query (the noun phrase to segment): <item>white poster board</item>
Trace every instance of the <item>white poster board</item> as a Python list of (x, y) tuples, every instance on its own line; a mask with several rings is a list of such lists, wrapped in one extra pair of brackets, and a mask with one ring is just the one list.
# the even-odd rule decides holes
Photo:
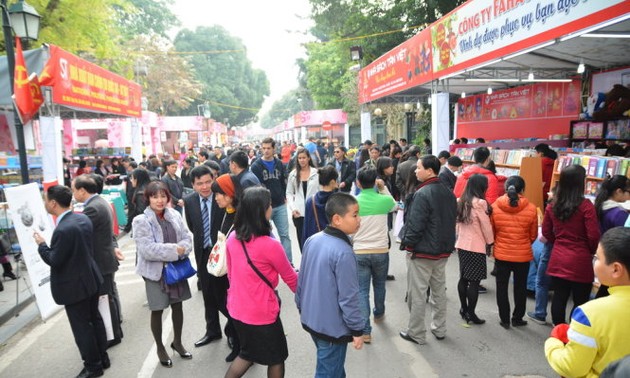
[(39, 310), (43, 320), (48, 319), (62, 308), (53, 299), (50, 287), (50, 268), (41, 258), (38, 252), (38, 246), (33, 237), (34, 230), (40, 233), (49, 245), (53, 231), (53, 225), (50, 217), (46, 211), (44, 205), (38, 184), (34, 183), (4, 189), (11, 217), (27, 268), (31, 286), (34, 292)]

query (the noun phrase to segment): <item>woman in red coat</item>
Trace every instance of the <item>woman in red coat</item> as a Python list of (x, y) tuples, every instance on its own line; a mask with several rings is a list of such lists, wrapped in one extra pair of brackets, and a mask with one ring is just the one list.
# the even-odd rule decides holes
[(586, 171), (581, 165), (571, 165), (562, 170), (554, 197), (546, 209), (542, 229), (542, 234), (550, 243), (554, 243), (549, 262), (547, 273), (552, 279), (551, 286), (554, 290), (551, 311), (553, 324), (566, 323), (566, 306), (570, 294), (573, 298), (573, 309), (588, 301), (592, 287), (594, 277), (592, 261), (600, 238), (600, 230), (594, 205), (589, 200), (584, 198), (584, 186)]
[(535, 150), (538, 156), (542, 158), (541, 162), (542, 164), (543, 197), (544, 202), (546, 203), (548, 199), (548, 195), (552, 178), (554, 165), (557, 158), (557, 153), (546, 144), (542, 143), (535, 146)]

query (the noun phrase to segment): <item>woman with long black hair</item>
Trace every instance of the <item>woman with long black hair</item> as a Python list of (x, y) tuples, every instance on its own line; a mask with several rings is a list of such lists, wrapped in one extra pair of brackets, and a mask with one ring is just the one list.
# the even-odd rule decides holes
[(136, 168), (131, 172), (129, 181), (131, 187), (126, 189), (134, 191), (131, 197), (131, 200), (128, 205), (127, 222), (124, 231), (131, 232), (133, 219), (138, 215), (143, 213), (147, 206), (147, 202), (144, 193), (145, 188), (151, 181), (148, 171), (142, 168)]
[[(491, 221), (493, 228), (495, 240), (494, 251), (496, 275), (496, 297), (500, 320), (500, 325), (506, 329), (510, 329), (510, 324), (515, 327), (527, 325), (527, 321), (523, 319), (526, 309), (526, 285), (530, 262), (533, 258), (532, 243), (536, 240), (538, 233), (537, 211), (535, 206), (523, 195), (525, 188), (525, 182), (521, 176), (511, 176), (505, 182), (506, 194), (498, 198), (492, 205)], [(511, 315), (508, 294), (509, 279), (513, 273), (513, 282), (514, 309)]]
[(554, 244), (552, 249), (547, 272), (551, 279), (551, 287), (554, 291), (551, 308), (552, 320), (554, 325), (566, 323), (566, 308), (570, 294), (573, 299), (573, 309), (588, 301), (592, 287), (594, 276), (592, 261), (600, 238), (600, 230), (594, 205), (584, 197), (584, 192), (586, 173), (584, 167), (577, 165), (572, 165), (562, 169), (552, 202), (546, 208), (542, 228), (542, 234), (547, 241)]
[(281, 277), (294, 293), (297, 286), (297, 275), (288, 260), (280, 242), (271, 236), (271, 225), (269, 221), (272, 213), (270, 191), (263, 187), (257, 186), (245, 189), (236, 213), (234, 228), (235, 232), (231, 233), (227, 242), (227, 273), (230, 286), (228, 290), (227, 309), (233, 320), (241, 344), (239, 354), (229, 367), (225, 377), (242, 377), (254, 363), (268, 366), (267, 371), (268, 377), (284, 377), (284, 362), (288, 356), (288, 350), (286, 338), (280, 317), (280, 304), (275, 290)]
[(478, 297), (480, 281), (487, 278), (486, 252), (486, 246), (494, 243), (494, 237), (490, 220), (491, 208), (485, 200), (485, 193), (488, 187), (488, 180), (484, 175), (474, 174), (468, 181), (463, 193), (458, 202), (457, 209), (457, 240), (455, 246), (458, 250), (460, 277), (457, 287), (461, 306), (460, 314), (467, 323), (482, 324), (486, 321), (478, 317), (475, 312)]
[(303, 239), (302, 235), (305, 218), (305, 204), (306, 200), (314, 195), (319, 190), (318, 176), (318, 172), (308, 150), (303, 147), (297, 151), (296, 158), (297, 162), (294, 169), (290, 172), (287, 180), (286, 193), (287, 203), (288, 207), (292, 214), (292, 218), (296, 231), (299, 246), (301, 252), (303, 245)]

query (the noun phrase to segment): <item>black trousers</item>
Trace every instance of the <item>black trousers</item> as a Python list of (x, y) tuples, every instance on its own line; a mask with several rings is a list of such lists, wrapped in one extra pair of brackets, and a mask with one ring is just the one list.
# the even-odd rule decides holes
[(566, 308), (570, 294), (572, 294), (573, 306), (572, 313), (575, 308), (585, 303), (589, 300), (592, 287), (592, 283), (584, 283), (572, 281), (552, 276), (551, 285), (554, 291), (551, 307), (552, 322), (556, 325), (559, 324), (566, 323)]
[(90, 371), (96, 371), (102, 369), (102, 361), (108, 359), (106, 333), (103, 321), (98, 310), (98, 293), (93, 296), (79, 302), (69, 305), (64, 305), (73, 334), (76, 343), (78, 347), (86, 369)]
[(292, 218), (294, 226), (295, 226), (297, 235), (300, 252), (302, 252), (303, 244), (302, 236), (303, 234), (304, 216), (296, 218), (294, 217)]
[[(526, 293), (527, 279), (530, 262), (511, 262), (495, 260), (496, 276), (496, 296), (500, 319), (504, 323), (509, 323), (511, 319), (521, 320), (524, 317), (526, 309)], [(510, 319), (510, 304), (508, 296), (508, 289), (511, 273), (513, 273), (514, 279), (513, 289), (514, 301), (514, 310)]]
[(226, 336), (233, 337), (236, 335), (233, 324), (232, 319), (229, 314), (226, 307), (228, 283), (227, 275), (220, 277), (213, 276), (208, 273), (199, 271), (199, 274), (204, 302), (206, 326), (206, 334), (211, 336), (222, 335), (219, 317), (219, 311), (228, 319), (225, 329)]

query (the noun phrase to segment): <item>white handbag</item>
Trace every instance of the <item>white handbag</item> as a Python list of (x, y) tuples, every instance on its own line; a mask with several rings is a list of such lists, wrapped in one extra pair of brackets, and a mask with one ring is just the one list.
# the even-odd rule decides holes
[(212, 275), (218, 277), (224, 276), (227, 272), (226, 246), (227, 242), (227, 238), (232, 230), (233, 225), (228, 231), (226, 235), (219, 231), (217, 235), (217, 241), (214, 245), (209, 256), (207, 267), (208, 272)]

